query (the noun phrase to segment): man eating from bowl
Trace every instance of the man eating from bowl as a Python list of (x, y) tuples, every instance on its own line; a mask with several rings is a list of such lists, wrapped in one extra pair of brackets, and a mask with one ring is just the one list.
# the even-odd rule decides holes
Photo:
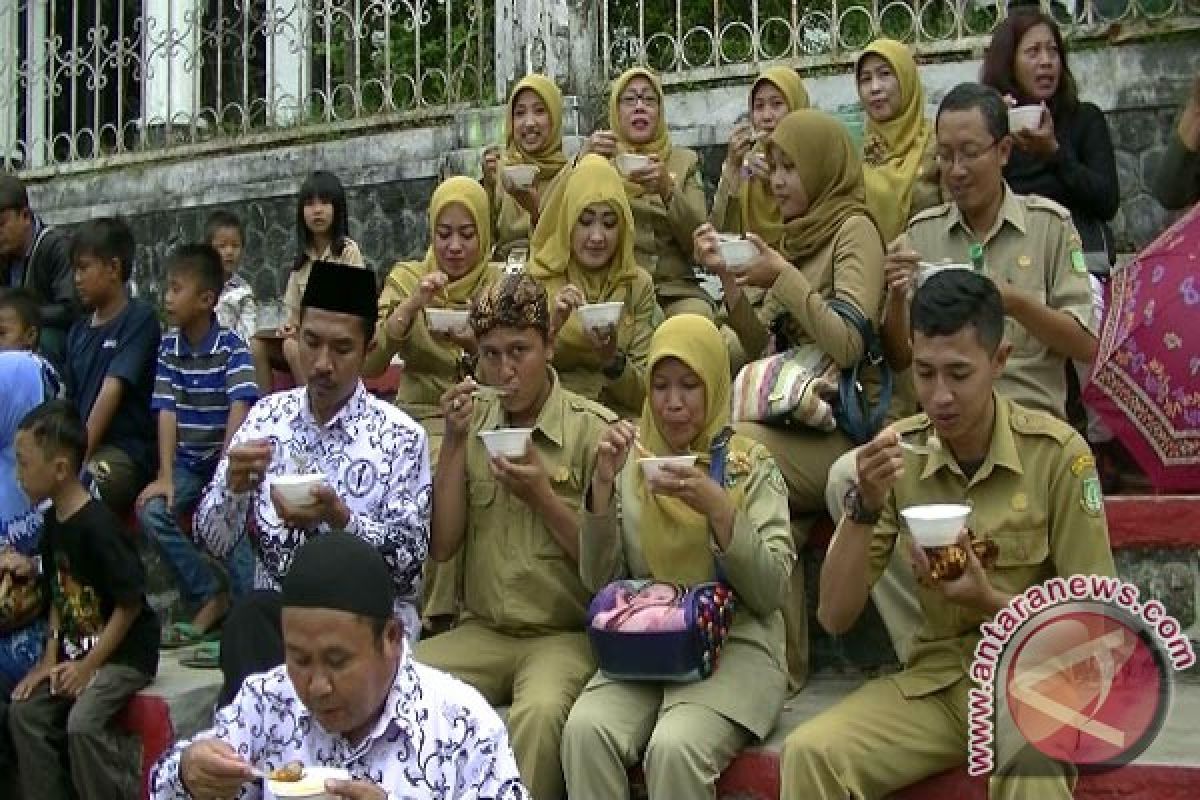
[(334, 533), (312, 539), (300, 547), (282, 584), (282, 628), (286, 654), (285, 665), (248, 677), (231, 704), (218, 712), (213, 727), (188, 742), (179, 743), (157, 763), (152, 776), (151, 800), (258, 800), (264, 779), (274, 797), (328, 797), (349, 800), (429, 799), (527, 800), (530, 796), (520, 782), (502, 722), (475, 690), (444, 674), (414, 662), (408, 655), (403, 628), (394, 615), (395, 585), (389, 568), (373, 546), (350, 534)]
[[(782, 798), (880, 797), (967, 760), (968, 679), (966, 671), (980, 637), (979, 629), (1018, 594), (1055, 576), (1115, 575), (1094, 459), (1085, 441), (1068, 425), (1048, 413), (1030, 410), (997, 394), (994, 387), (1011, 349), (1003, 340), (1004, 310), (1000, 293), (988, 278), (964, 269), (935, 274), (916, 291), (911, 310), (914, 380), (924, 412), (887, 427), (858, 453), (856, 479), (821, 572), (817, 619), (831, 635), (846, 632), (863, 612), (870, 586), (878, 579), (896, 548), (907, 554), (921, 587), (918, 592), (923, 619), (901, 673), (870, 681), (832, 709), (808, 721), (787, 738), (782, 759)], [(957, 577), (932, 578), (930, 560), (899, 522), (902, 510), (934, 503), (969, 504), (971, 536), (995, 548), (995, 563), (982, 564), (965, 529), (957, 536), (965, 567)], [(992, 798), (1070, 798), (1074, 769), (1068, 765), (1040, 758), (1029, 747), (1007, 760), (1000, 754), (990, 790)], [(924, 453), (902, 447), (902, 443), (926, 449)]]
[[(463, 550), (463, 621), (454, 629), (418, 643), (414, 654), (419, 661), (443, 669), (475, 687), (494, 705), (511, 704), (508, 724), (521, 777), (537, 800), (560, 798), (565, 793), (560, 760), (561, 733), (572, 704), (597, 667), (584, 628), (590, 594), (579, 579), (578, 560), (581, 498), (590, 481), (599, 438), (616, 417), (610, 411), (563, 388), (550, 364), (554, 353), (549, 336), (550, 317), (545, 289), (526, 273), (507, 276), (474, 298), (469, 319), (479, 345), (478, 375), (496, 389), (482, 393), (471, 378), (448, 390), (441, 402), (447, 425), (434, 481), (434, 510), (430, 547), (432, 558), (444, 562)], [(488, 454), (500, 430), (529, 429), (499, 435), (512, 439), (507, 455)]]
[[(396, 590), (396, 612), (410, 638), (419, 631), (415, 607), (421, 568), (427, 552), (431, 494), (426, 432), (400, 409), (369, 394), (359, 376), (376, 325), (377, 293), (373, 272), (327, 262), (315, 262), (303, 297), (297, 342), (299, 359), (306, 369), (304, 387), (265, 396), (252, 409), (230, 443), (197, 509), (194, 534), (216, 558), (223, 558), (242, 536), (249, 535), (255, 552), (255, 591), (235, 604), (224, 625), (219, 658), (225, 681), (219, 701), (230, 701), (246, 675), (282, 664), (284, 652), (280, 631), (280, 584), (298, 547), (313, 536), (341, 529), (373, 545), (388, 564)], [(309, 476), (309, 482), (296, 484), (296, 476)]]

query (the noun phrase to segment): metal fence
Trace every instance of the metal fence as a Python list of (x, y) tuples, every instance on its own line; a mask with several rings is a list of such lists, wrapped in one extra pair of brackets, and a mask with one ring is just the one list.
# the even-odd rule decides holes
[(415, 115), (464, 103), (489, 103), (492, 93), (491, 0), (0, 0), (0, 159), (4, 168), (38, 173), (123, 161), (171, 148), (284, 129), (305, 130), (389, 115)]
[[(660, 72), (667, 84), (733, 76), (752, 71), (763, 62), (786, 60), (803, 68), (846, 62), (874, 38), (883, 35), (909, 42), (919, 54), (963, 51), (981, 47), (1004, 14), (1009, 0), (601, 0), (604, 71), (610, 78), (633, 64), (649, 65)], [(1057, 19), (1068, 37), (1096, 35), (1113, 26), (1187, 19), (1200, 24), (1200, 0), (1057, 0), (1042, 3)]]

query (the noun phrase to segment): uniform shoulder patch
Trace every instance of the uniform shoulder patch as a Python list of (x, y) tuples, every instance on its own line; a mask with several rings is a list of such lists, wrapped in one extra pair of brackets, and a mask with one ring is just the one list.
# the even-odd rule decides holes
[(1057, 202), (1039, 195), (1024, 195), (1024, 201), (1027, 208), (1033, 210), (1041, 210), (1053, 213), (1064, 220), (1071, 221), (1071, 216), (1070, 211), (1065, 207)]
[(1069, 425), (1056, 417), (1046, 412), (1013, 406), (1010, 415), (1010, 424), (1014, 431), (1028, 435), (1041, 435), (1051, 438), (1064, 445), (1076, 435), (1076, 431)]
[(935, 219), (943, 216), (951, 210), (952, 203), (946, 202), (925, 209), (913, 215), (910, 221), (910, 226), (917, 224), (918, 222)]

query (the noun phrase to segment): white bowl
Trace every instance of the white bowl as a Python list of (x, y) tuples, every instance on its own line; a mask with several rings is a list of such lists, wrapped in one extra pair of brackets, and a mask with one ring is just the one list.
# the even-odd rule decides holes
[(441, 333), (449, 333), (464, 328), (468, 325), (469, 312), (467, 310), (426, 308), (425, 310), (427, 325), (430, 331)]
[(614, 165), (619, 173), (624, 177), (629, 177), (633, 172), (648, 167), (651, 163), (649, 156), (639, 154), (627, 153), (623, 153), (618, 155), (613, 159)]
[(578, 309), (583, 327), (589, 330), (600, 330), (616, 326), (620, 319), (624, 306), (624, 302), (587, 303)]
[(516, 164), (503, 167), (503, 173), (509, 184), (517, 188), (528, 188), (532, 186), (539, 172), (538, 166), (533, 164)]
[(729, 234), (718, 234), (719, 241), (718, 248), (723, 261), (730, 272), (739, 272), (758, 255), (758, 249), (752, 241), (737, 235)]
[(663, 472), (663, 467), (669, 465), (683, 467), (689, 467), (695, 465), (697, 455), (686, 455), (684, 456), (652, 457), (639, 458), (638, 461), (645, 479), (648, 483), (667, 477)]
[(958, 504), (930, 504), (910, 507), (900, 510), (914, 539), (920, 547), (941, 547), (954, 544), (961, 533), (971, 510), (970, 506)]
[(531, 428), (506, 428), (490, 431), (480, 431), (479, 436), (483, 441), (490, 457), (519, 458), (525, 455), (532, 430)]
[(281, 800), (338, 800), (335, 796), (326, 792), (324, 786), (326, 780), (350, 780), (351, 776), (348, 770), (339, 768), (314, 766), (305, 768), (304, 778), (300, 781), (292, 782), (267, 780), (267, 798)]
[(1044, 108), (1040, 105), (1026, 105), (1011, 108), (1008, 113), (1010, 132), (1015, 133), (1024, 130), (1036, 130), (1040, 125)]
[(310, 473), (297, 475), (285, 475), (274, 477), (271, 481), (273, 487), (277, 489), (284, 503), (291, 508), (300, 508), (313, 505), (317, 502), (311, 493), (314, 488), (326, 483), (326, 475), (319, 473)]

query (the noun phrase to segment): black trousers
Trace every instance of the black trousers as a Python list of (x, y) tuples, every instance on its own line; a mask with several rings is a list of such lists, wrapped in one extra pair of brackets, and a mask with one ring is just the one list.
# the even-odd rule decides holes
[(284, 662), (284, 650), (281, 625), (282, 597), (280, 592), (272, 590), (254, 590), (235, 602), (226, 619), (222, 632), (219, 662), (224, 681), (218, 700), (218, 706), (225, 706), (233, 700), (247, 676), (272, 669)]

